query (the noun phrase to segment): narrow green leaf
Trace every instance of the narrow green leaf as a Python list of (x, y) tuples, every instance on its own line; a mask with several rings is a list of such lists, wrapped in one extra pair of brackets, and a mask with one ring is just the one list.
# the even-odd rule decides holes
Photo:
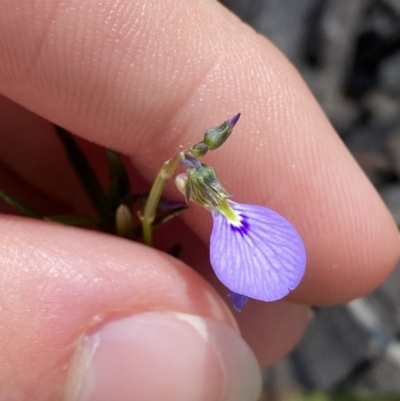
[(125, 167), (118, 153), (110, 149), (107, 149), (107, 158), (109, 171), (110, 183), (109, 189), (107, 195), (108, 203), (110, 210), (116, 210), (130, 192), (129, 176)]
[[(162, 225), (173, 218), (181, 214), (189, 208), (187, 206), (183, 206), (176, 209), (170, 211), (160, 216), (157, 216), (154, 221), (152, 225), (153, 230), (158, 227)], [(140, 226), (134, 228), (133, 233), (133, 239), (137, 239), (141, 238), (143, 234), (142, 228), (141, 224)]]
[(96, 176), (87, 159), (69, 132), (59, 126), (55, 125), (56, 132), (63, 144), (69, 159), (84, 189), (99, 217), (105, 230), (109, 231), (111, 229), (110, 224), (110, 213), (108, 206), (107, 199)]
[(26, 204), (27, 203), (22, 202), (15, 198), (11, 195), (3, 191), (0, 191), (0, 198), (1, 198), (10, 205), (16, 209), (23, 215), (28, 217), (41, 219), (43, 216), (40, 212)]
[(61, 224), (73, 226), (93, 228), (98, 228), (98, 223), (92, 219), (88, 217), (83, 215), (73, 214), (64, 214), (62, 215), (57, 215), (47, 216), (43, 217), (44, 220)]
[(189, 208), (187, 206), (183, 206), (170, 211), (169, 211), (161, 216), (158, 217), (154, 220), (153, 225), (153, 229), (162, 225), (173, 218), (176, 217), (181, 214)]

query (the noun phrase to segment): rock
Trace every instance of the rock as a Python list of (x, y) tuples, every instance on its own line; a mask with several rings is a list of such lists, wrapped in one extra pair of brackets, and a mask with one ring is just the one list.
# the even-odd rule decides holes
[(393, 56), (389, 57), (382, 61), (380, 68), (379, 75), (379, 84), (380, 88), (388, 92), (393, 94), (398, 97), (400, 93), (400, 52), (396, 52)]
[(354, 153), (355, 158), (361, 167), (375, 187), (380, 187), (385, 184), (389, 181), (393, 174), (391, 165), (386, 155), (383, 152), (371, 151), (369, 152), (364, 152)]
[[(387, 185), (381, 189), (380, 194), (382, 196), (383, 200), (391, 212), (398, 226), (400, 227), (400, 184), (390, 184), (392, 185)], [(399, 306), (400, 304), (400, 298), (399, 300)]]
[(390, 159), (392, 165), (398, 176), (400, 177), (400, 128), (399, 128), (392, 130), (387, 136), (385, 143), (388, 155)]

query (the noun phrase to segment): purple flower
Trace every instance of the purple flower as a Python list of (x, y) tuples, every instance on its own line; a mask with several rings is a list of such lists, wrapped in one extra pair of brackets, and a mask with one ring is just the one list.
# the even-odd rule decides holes
[(274, 301), (284, 297), (299, 284), (304, 274), (306, 262), (306, 256), (303, 243), (298, 233), (290, 223), (277, 213), (267, 208), (255, 205), (241, 204), (226, 199), (218, 206), (211, 209), (214, 222), (210, 242), (210, 255), (211, 263), (219, 279), (230, 291), (230, 295), (235, 308), (241, 310), (248, 297), (264, 301)]
[(295, 228), (279, 214), (267, 208), (255, 205), (239, 204), (228, 199), (229, 195), (219, 182), (215, 169), (200, 163), (192, 156), (188, 156), (182, 164), (188, 167), (187, 173), (178, 175), (176, 179), (177, 186), (185, 196), (187, 201), (193, 201), (211, 211), (214, 223), (210, 241), (210, 255), (211, 263), (218, 278), (228, 288), (230, 297), (235, 308), (240, 311), (249, 297), (264, 301), (274, 301), (284, 297), (299, 284), (304, 274), (306, 262), (306, 256), (303, 242)]

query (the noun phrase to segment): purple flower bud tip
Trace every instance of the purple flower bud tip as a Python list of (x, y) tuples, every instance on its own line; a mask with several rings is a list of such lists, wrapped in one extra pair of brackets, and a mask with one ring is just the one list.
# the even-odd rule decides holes
[(239, 204), (226, 199), (226, 204), (221, 208), (212, 210), (213, 220), (213, 228), (210, 241), (210, 255), (211, 263), (219, 279), (231, 292), (231, 296), (234, 307), (239, 311), (248, 297), (264, 301), (274, 301), (282, 298), (298, 286), (305, 272), (306, 256), (304, 245), (299, 235), (293, 226), (285, 219), (277, 213), (267, 208), (255, 205)]
[(237, 113), (236, 115), (232, 117), (227, 121), (227, 125), (231, 127), (232, 129), (235, 126), (241, 115), (241, 113)]
[(245, 295), (238, 294), (234, 292), (229, 290), (228, 292), (228, 296), (231, 298), (232, 304), (235, 310), (236, 310), (239, 312), (241, 312), (244, 306), (247, 302), (248, 301), (248, 297), (244, 296)]

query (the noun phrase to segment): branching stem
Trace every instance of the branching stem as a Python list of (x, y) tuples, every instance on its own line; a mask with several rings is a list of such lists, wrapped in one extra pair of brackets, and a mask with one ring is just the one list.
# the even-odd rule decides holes
[(173, 176), (178, 166), (184, 158), (184, 152), (179, 152), (175, 157), (165, 162), (158, 174), (154, 182), (147, 200), (142, 218), (143, 238), (145, 244), (151, 246), (152, 244), (152, 226), (156, 216), (156, 211), (164, 188), (167, 180)]

